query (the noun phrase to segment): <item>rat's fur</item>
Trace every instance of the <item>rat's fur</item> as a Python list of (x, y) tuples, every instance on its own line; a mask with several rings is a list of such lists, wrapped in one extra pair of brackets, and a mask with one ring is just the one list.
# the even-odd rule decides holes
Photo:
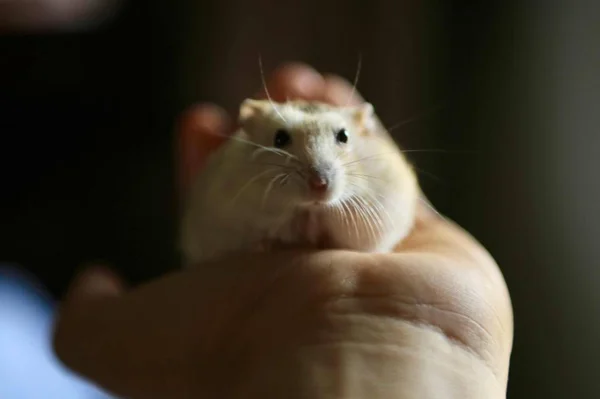
[[(206, 167), (194, 181), (184, 214), (181, 235), (181, 244), (186, 264), (195, 264), (231, 251), (264, 249), (285, 245), (378, 252), (388, 252), (406, 236), (412, 226), (419, 190), (415, 175), (401, 152), (381, 126), (370, 104), (353, 107), (335, 107), (320, 103), (298, 101), (276, 104), (269, 101), (245, 100), (240, 109), (240, 130), (211, 156)], [(309, 167), (327, 171), (330, 180), (329, 191), (317, 199), (309, 189), (306, 178)], [(279, 150), (272, 145), (277, 129), (285, 129), (292, 136), (289, 145)], [(343, 128), (347, 133), (347, 144), (336, 141), (336, 132)]]

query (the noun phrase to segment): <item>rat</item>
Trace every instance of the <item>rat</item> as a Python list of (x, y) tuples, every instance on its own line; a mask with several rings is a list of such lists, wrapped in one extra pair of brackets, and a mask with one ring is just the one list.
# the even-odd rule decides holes
[(369, 103), (353, 106), (335, 106), (324, 103), (295, 100), (279, 103), (268, 100), (245, 99), (240, 106), (237, 132), (208, 157), (206, 166), (194, 179), (184, 208), (180, 236), (180, 243), (185, 265), (198, 264), (233, 251), (268, 251), (276, 248), (301, 247), (320, 249), (342, 249), (369, 252), (389, 252), (408, 234), (414, 224), (415, 212), (420, 191), (414, 170), (375, 114), (373, 105)]

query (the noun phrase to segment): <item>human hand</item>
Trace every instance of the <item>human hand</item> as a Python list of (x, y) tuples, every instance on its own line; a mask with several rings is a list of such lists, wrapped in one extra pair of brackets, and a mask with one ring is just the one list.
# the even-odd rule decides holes
[(35, 32), (53, 30), (67, 30), (92, 26), (104, 21), (111, 16), (120, 2), (119, 0), (1, 0), (0, 4), (0, 32)]
[[(280, 398), (310, 397), (403, 398), (499, 398), (505, 396), (513, 330), (511, 304), (502, 275), (488, 253), (461, 229), (422, 206), (413, 232), (393, 254), (368, 254), (345, 251), (289, 252), (226, 258), (197, 269), (178, 272), (126, 292), (117, 277), (102, 269), (91, 270), (74, 284), (62, 307), (55, 335), (55, 351), (67, 366), (116, 393), (131, 398), (243, 397)], [(180, 123), (182, 189), (201, 166), (207, 154), (221, 144), (231, 125), (224, 112), (211, 104), (191, 108)], [(269, 92), (276, 101), (288, 96), (338, 103), (348, 100), (352, 86), (337, 77), (324, 77), (304, 65), (291, 65), (278, 70), (269, 83)], [(353, 101), (362, 101), (357, 94)]]

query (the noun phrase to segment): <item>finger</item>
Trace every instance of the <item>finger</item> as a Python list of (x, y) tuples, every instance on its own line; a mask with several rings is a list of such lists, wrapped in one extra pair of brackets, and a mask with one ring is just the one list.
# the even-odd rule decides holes
[(70, 304), (76, 304), (83, 301), (94, 300), (119, 296), (123, 293), (125, 288), (122, 279), (106, 267), (100, 266), (92, 266), (87, 268), (77, 275), (70, 287), (65, 298), (65, 303)]
[(0, 1), (0, 33), (13, 31), (26, 32), (31, 32), (50, 29), (51, 30), (61, 29), (80, 28), (100, 22), (106, 22), (106, 18), (112, 16), (119, 1), (97, 0), (93, 1), (83, 0), (31, 0), (25, 1), (17, 0)]
[(178, 179), (181, 190), (187, 190), (191, 180), (196, 173), (202, 168), (209, 154), (225, 141), (230, 133), (230, 122), (226, 113), (220, 108), (211, 104), (201, 104), (189, 108), (183, 115), (177, 128), (176, 134), (179, 140), (179, 145), (177, 157), (179, 162), (178, 173)]
[[(281, 67), (275, 70), (267, 82), (267, 91), (273, 101), (282, 102), (292, 99), (315, 100), (322, 97), (324, 86), (324, 79), (316, 70), (305, 64), (295, 62), (285, 64)], [(256, 94), (255, 98), (266, 98), (266, 91), (264, 87)]]
[(124, 281), (109, 269), (102, 266), (92, 266), (85, 269), (75, 277), (65, 296), (64, 300), (60, 303), (58, 314), (54, 322), (53, 329), (52, 345), (55, 352), (61, 354), (68, 349), (72, 338), (69, 334), (65, 335), (65, 331), (69, 332), (73, 330), (77, 331), (77, 326), (70, 321), (73, 314), (86, 314), (91, 315), (95, 312), (96, 306), (102, 306), (106, 304), (106, 300), (116, 299), (124, 293), (125, 287)]
[[(101, 323), (96, 324), (95, 321), (102, 321), (109, 309), (125, 297), (125, 285), (122, 279), (105, 266), (92, 266), (85, 269), (75, 277), (64, 299), (60, 304), (53, 326), (52, 337), (52, 349), (62, 363), (84, 374), (91, 368), (86, 366), (85, 357), (81, 358), (82, 349), (92, 348), (104, 353), (111, 353), (111, 348), (103, 344), (94, 334), (101, 336), (107, 331), (107, 327)], [(98, 355), (95, 359), (102, 359)], [(84, 367), (79, 369), (82, 363)]]
[(347, 80), (336, 75), (328, 75), (324, 77), (324, 87), (320, 100), (324, 102), (339, 106), (344, 106), (349, 105), (349, 106), (362, 104), (364, 100), (352, 84), (347, 81)]

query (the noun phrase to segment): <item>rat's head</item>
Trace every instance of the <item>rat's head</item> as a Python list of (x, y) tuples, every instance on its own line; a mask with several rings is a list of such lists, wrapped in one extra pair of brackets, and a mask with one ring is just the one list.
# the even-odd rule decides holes
[(248, 99), (243, 102), (240, 109), (240, 124), (249, 140), (259, 145), (253, 155), (255, 164), (274, 169), (273, 178), (279, 173), (280, 177), (271, 187), (274, 195), (278, 192), (298, 205), (323, 204), (331, 204), (343, 199), (348, 191), (347, 165), (356, 159), (356, 150), (365, 144), (364, 137), (372, 134), (374, 122), (373, 107), (368, 103), (352, 107), (336, 107), (320, 103), (299, 101), (277, 104), (268, 101)]

